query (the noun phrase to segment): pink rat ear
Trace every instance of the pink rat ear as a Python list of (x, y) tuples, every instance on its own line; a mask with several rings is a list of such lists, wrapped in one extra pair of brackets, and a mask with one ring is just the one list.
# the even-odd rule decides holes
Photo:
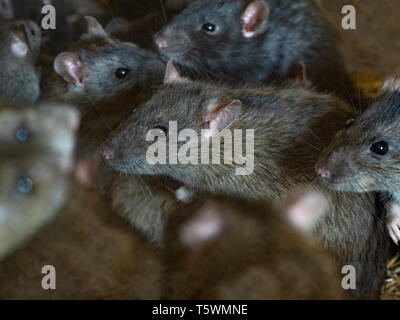
[(20, 26), (16, 26), (16, 27), (12, 29), (11, 34), (12, 38), (11, 43), (11, 51), (12, 55), (18, 58), (22, 58), (26, 57), (29, 51), (29, 43), (25, 30), (24, 26), (21, 24)]
[(63, 77), (65, 81), (71, 84), (81, 88), (83, 87), (83, 67), (81, 62), (75, 53), (67, 52), (63, 52), (58, 55), (55, 60), (53, 66), (56, 73)]
[(88, 26), (87, 33), (88, 35), (99, 36), (107, 36), (107, 34), (102, 26), (98, 21), (98, 20), (91, 16), (85, 16)]
[(199, 247), (208, 243), (220, 235), (223, 231), (225, 225), (225, 221), (224, 216), (219, 207), (218, 204), (212, 201), (207, 201), (198, 211), (194, 217), (189, 221), (182, 226), (180, 232), (180, 241), (183, 246), (190, 248)]
[(269, 12), (269, 8), (266, 2), (262, 0), (256, 0), (247, 5), (241, 17), (242, 23), (242, 32), (245, 38), (250, 38), (256, 36), (266, 31), (268, 22)]
[(207, 113), (204, 120), (207, 123), (208, 129), (212, 130), (215, 129), (222, 130), (229, 127), (238, 117), (240, 115), (242, 107), (242, 102), (239, 100), (231, 100), (228, 102), (219, 103), (216, 101), (212, 101), (207, 109)]
[(182, 80), (182, 77), (181, 77), (172, 60), (169, 60), (166, 67), (165, 75), (164, 80), (164, 84), (169, 84), (178, 82)]
[(382, 88), (383, 91), (400, 91), (400, 71), (397, 71), (394, 75), (390, 77), (385, 80), (383, 85)]

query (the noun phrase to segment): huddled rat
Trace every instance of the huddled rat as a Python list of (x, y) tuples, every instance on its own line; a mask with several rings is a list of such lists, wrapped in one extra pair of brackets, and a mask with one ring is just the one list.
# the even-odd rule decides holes
[[(286, 216), (295, 214), (301, 220), (318, 220), (322, 211), (320, 207), (324, 201), (317, 199), (310, 200), (316, 205), (302, 206), (300, 202), (291, 204), (283, 213), (268, 204), (237, 200), (208, 197), (196, 201), (192, 204), (180, 207), (171, 217), (167, 230), (166, 250), (165, 251), (166, 273), (164, 281), (164, 297), (171, 299), (226, 299), (230, 300), (259, 299), (343, 299), (347, 296), (343, 289), (332, 258), (314, 243), (310, 238), (298, 231)], [(313, 199), (319, 196), (311, 195)]]
[(316, 167), (317, 172), (324, 183), (329, 187), (336, 190), (351, 192), (360, 192), (379, 191), (390, 195), (387, 200), (387, 226), (389, 234), (397, 245), (400, 240), (400, 213), (399, 209), (400, 199), (400, 181), (398, 161), (398, 143), (400, 139), (400, 126), (399, 122), (400, 108), (400, 77), (398, 72), (392, 77), (388, 78), (384, 84), (382, 93), (365, 112), (355, 119), (350, 119), (343, 130), (338, 132), (330, 144), (321, 155)]
[[(0, 148), (1, 152), (0, 169), (1, 180), (0, 195), (0, 260), (31, 238), (39, 229), (53, 218), (66, 199), (67, 177), (72, 169), (73, 147), (79, 117), (75, 109), (64, 106), (51, 105), (52, 110), (48, 108), (38, 111), (32, 108), (27, 108), (23, 113), (13, 108), (8, 110), (4, 109), (0, 111)], [(32, 119), (28, 127), (26, 120)], [(49, 126), (51, 122), (55, 124)]]
[(155, 37), (155, 41), (161, 53), (170, 59), (193, 72), (202, 76), (231, 83), (258, 85), (263, 84), (277, 83), (287, 80), (293, 65), (303, 62), (308, 72), (309, 77), (314, 86), (319, 89), (344, 95), (346, 91), (347, 81), (346, 71), (343, 66), (341, 53), (339, 52), (337, 35), (313, 1), (305, 0), (199, 0), (190, 4), (163, 29)]
[[(299, 88), (278, 89), (274, 88), (246, 89), (232, 89), (181, 79), (173, 65), (169, 63), (166, 74), (166, 86), (159, 90), (151, 100), (141, 106), (111, 135), (103, 147), (103, 155), (109, 166), (120, 172), (144, 175), (168, 175), (195, 191), (254, 199), (282, 199), (294, 187), (311, 183), (316, 180), (314, 168), (319, 153), (352, 114), (351, 108), (333, 96)], [(326, 195), (330, 204), (330, 213), (315, 227), (314, 232), (320, 243), (334, 254), (340, 267), (350, 264), (357, 269), (357, 289), (354, 294), (359, 297), (376, 297), (384, 275), (390, 249), (384, 226), (375, 214), (375, 200), (373, 195), (332, 192), (317, 184)], [(235, 157), (234, 161), (218, 164), (206, 164), (200, 159), (204, 152), (197, 152), (198, 164), (184, 163), (169, 164), (169, 155), (166, 151), (166, 164), (148, 164), (146, 154), (153, 142), (145, 140), (151, 129), (163, 142), (163, 136), (169, 136), (169, 121), (177, 121), (177, 130), (193, 129), (199, 139), (205, 138), (209, 140), (214, 131), (200, 131), (206, 129), (231, 130), (242, 129), (242, 139), (246, 139), (247, 131), (254, 129), (254, 161), (247, 149), (250, 144), (242, 145), (241, 157)], [(190, 142), (181, 137), (177, 145), (179, 150), (183, 145), (190, 146)], [(237, 174), (236, 169), (246, 169), (250, 169), (248, 176)], [(159, 154), (163, 156), (164, 150), (158, 149)], [(195, 149), (199, 149), (199, 144), (194, 144)]]
[(0, 22), (0, 57), (4, 63), (0, 71), (0, 99), (6, 99), (18, 103), (34, 103), (39, 99), (40, 91), (40, 76), (35, 66), (39, 54), (41, 41), (41, 30), (33, 21), (25, 20), (5, 20)]

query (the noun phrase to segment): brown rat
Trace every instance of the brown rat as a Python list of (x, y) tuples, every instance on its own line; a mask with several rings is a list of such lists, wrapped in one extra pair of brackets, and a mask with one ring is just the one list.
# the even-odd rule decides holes
[[(66, 178), (72, 167), (73, 148), (77, 125), (71, 126), (70, 123), (79, 123), (79, 117), (75, 110), (69, 107), (52, 105), (52, 112), (44, 108), (27, 108), (22, 112), (13, 108), (9, 110), (4, 109), (0, 111), (0, 121), (1, 125), (0, 140), (1, 159), (0, 164), (1, 183), (0, 192), (0, 236), (1, 240), (0, 253), (0, 258), (2, 258), (24, 243), (53, 218), (65, 200), (67, 184)], [(28, 128), (26, 120), (32, 119)], [(58, 126), (48, 125), (52, 122)], [(46, 111), (44, 116), (41, 112)]]
[(0, 79), (2, 79), (0, 86), (0, 98), (9, 100), (18, 103), (34, 103), (38, 100), (40, 93), (40, 77), (35, 66), (39, 54), (41, 39), (41, 32), (39, 27), (33, 21), (25, 20), (6, 20), (0, 22), (0, 58), (5, 62), (0, 72)]
[(314, 86), (322, 90), (339, 93), (346, 96), (347, 78), (338, 47), (338, 36), (313, 1), (303, 0), (299, 1), (289, 0), (199, 0), (190, 4), (154, 38), (160, 52), (167, 57), (198, 75), (231, 83), (259, 85), (285, 81), (290, 74), (292, 66), (302, 61), (305, 65), (310, 79)]
[[(279, 89), (273, 88), (249, 89), (232, 89), (181, 79), (170, 63), (166, 75), (167, 85), (156, 93), (151, 100), (141, 106), (110, 136), (102, 151), (107, 163), (115, 170), (126, 173), (141, 174), (168, 175), (199, 193), (203, 192), (255, 199), (282, 199), (294, 187), (315, 182), (316, 178), (314, 168), (320, 151), (353, 113), (346, 104), (331, 96), (300, 88)], [(357, 290), (353, 293), (359, 297), (376, 297), (385, 272), (386, 262), (390, 255), (389, 243), (381, 220), (375, 216), (375, 200), (372, 194), (333, 193), (317, 183), (317, 187), (326, 194), (330, 205), (330, 213), (314, 228), (314, 233), (319, 242), (334, 255), (340, 268), (346, 265), (353, 265), (357, 271)], [(250, 137), (240, 151), (243, 157), (235, 157), (233, 162), (214, 164), (202, 162), (203, 150), (197, 153), (197, 163), (185, 163), (169, 164), (169, 154), (161, 148), (157, 151), (161, 157), (165, 155), (165, 162), (149, 164), (146, 153), (157, 135), (161, 142), (168, 133), (170, 121), (177, 121), (177, 130), (192, 129), (197, 137), (209, 138), (213, 131), (201, 131), (207, 129), (227, 130), (242, 129), (244, 140), (248, 132)], [(200, 145), (182, 138), (177, 143), (178, 149), (185, 145), (197, 150)], [(254, 128), (254, 160), (248, 146), (252, 145), (251, 132)], [(248, 169), (247, 174), (238, 174), (237, 169)], [(150, 133), (150, 139), (146, 142), (146, 136)], [(213, 154), (210, 147), (209, 155)]]
[[(241, 299), (343, 299), (347, 297), (341, 286), (341, 280), (338, 276), (333, 260), (330, 256), (288, 222), (283, 214), (267, 204), (229, 199), (211, 198), (200, 199), (189, 205), (183, 206), (174, 212), (168, 225), (165, 258), (166, 262), (165, 297), (171, 299), (227, 299), (232, 300)], [(296, 208), (297, 204), (292, 204), (291, 211), (310, 220), (313, 214), (308, 208), (304, 213), (305, 207)]]
[[(56, 219), (33, 238), (27, 246), (15, 252), (0, 264), (0, 298), (5, 299), (160, 299), (160, 280), (162, 265), (157, 252), (144, 238), (134, 232), (97, 199), (96, 195), (74, 183), (70, 188), (71, 192), (65, 207), (60, 211)], [(56, 269), (56, 290), (44, 290), (41, 285), (44, 276), (41, 272), (44, 265), (53, 265)]]
[(366, 111), (357, 118), (349, 120), (345, 129), (338, 132), (328, 147), (323, 151), (317, 164), (316, 169), (322, 180), (328, 187), (337, 190), (351, 192), (361, 192), (378, 191), (390, 194), (389, 199), (386, 199), (388, 212), (387, 220), (389, 233), (396, 244), (400, 241), (400, 226), (400, 212), (397, 207), (400, 202), (400, 196), (398, 192), (400, 185), (400, 181), (398, 173), (398, 163), (397, 146), (400, 136), (398, 117), (400, 109), (399, 99), (400, 95), (400, 78), (398, 73), (385, 81), (382, 94), (377, 98)]

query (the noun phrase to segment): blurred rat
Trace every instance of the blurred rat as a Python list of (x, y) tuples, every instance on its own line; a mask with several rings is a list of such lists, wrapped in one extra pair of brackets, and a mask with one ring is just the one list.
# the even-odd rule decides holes
[(325, 149), (316, 165), (316, 169), (322, 181), (329, 187), (336, 190), (351, 192), (360, 192), (379, 191), (390, 194), (389, 199), (386, 199), (387, 217), (387, 228), (390, 236), (397, 245), (400, 240), (400, 177), (398, 173), (398, 149), (397, 145), (400, 140), (400, 125), (399, 121), (400, 109), (400, 72), (385, 81), (382, 94), (362, 115), (355, 119), (351, 119), (346, 123), (346, 128), (338, 132), (329, 146)]
[[(0, 149), (1, 153), (0, 168), (1, 181), (0, 194), (0, 259), (24, 243), (37, 232), (40, 228), (51, 220), (64, 202), (67, 185), (66, 178), (72, 169), (73, 149), (79, 116), (75, 109), (65, 106), (53, 105), (49, 108), (38, 111), (32, 107), (26, 109), (22, 112), (13, 108), (9, 110), (4, 109), (0, 110)], [(25, 120), (33, 119), (29, 124)], [(53, 121), (55, 125), (50, 125)]]
[(314, 86), (319, 89), (343, 95), (346, 91), (347, 77), (339, 50), (337, 36), (314, 2), (306, 0), (200, 0), (190, 4), (163, 29), (155, 37), (155, 42), (163, 55), (193, 72), (202, 76), (231, 83), (258, 85), (283, 82), (289, 77), (291, 68), (299, 62), (303, 62)]
[[(266, 199), (283, 200), (291, 189), (303, 184), (315, 184), (328, 198), (330, 211), (312, 231), (322, 245), (334, 254), (339, 266), (354, 265), (357, 271), (357, 290), (353, 293), (359, 297), (376, 297), (386, 269), (386, 263), (391, 254), (384, 226), (376, 215), (375, 200), (372, 194), (358, 194), (334, 192), (326, 189), (316, 181), (314, 167), (319, 153), (335, 134), (354, 113), (347, 105), (333, 96), (295, 87), (287, 88), (233, 89), (195, 82), (182, 78), (170, 62), (166, 72), (166, 86), (161, 89), (146, 103), (141, 106), (111, 134), (103, 147), (103, 156), (108, 165), (119, 172), (143, 175), (166, 175), (182, 183), (199, 194), (208, 193), (244, 198), (249, 200)], [(221, 146), (228, 146), (227, 151), (216, 148), (216, 154), (221, 156), (220, 162), (212, 163), (210, 157), (213, 153), (211, 141), (225, 130), (227, 137)], [(240, 149), (229, 149), (229, 142), (236, 130), (239, 134), (239, 143), (244, 142)], [(177, 142), (177, 149), (168, 150), (163, 148), (163, 142)], [(158, 156), (160, 161), (149, 160), (148, 155)], [(182, 129), (191, 129), (190, 134)], [(206, 154), (208, 162), (202, 160)], [(199, 153), (200, 141), (203, 147)], [(177, 153), (181, 156), (177, 162)]]
[[(238, 200), (207, 197), (196, 201), (192, 204), (180, 207), (171, 217), (167, 230), (167, 237), (165, 254), (166, 270), (164, 296), (169, 299), (227, 299), (231, 300), (254, 299), (342, 299), (346, 298), (332, 258), (314, 243), (310, 238), (299, 232), (298, 227), (313, 223), (320, 218), (327, 203), (323, 196), (314, 191), (308, 195), (307, 205), (301, 200), (291, 203), (283, 213), (267, 204)], [(302, 221), (300, 224), (288, 221)]]
[(18, 104), (28, 103), (33, 104), (38, 100), (40, 93), (40, 76), (37, 71), (35, 65), (39, 54), (41, 41), (41, 32), (39, 26), (33, 22), (28, 20), (5, 20), (0, 22), (0, 56), (3, 62), (3, 66), (0, 71), (0, 79), (2, 79), (0, 86), (0, 98), (10, 100)]

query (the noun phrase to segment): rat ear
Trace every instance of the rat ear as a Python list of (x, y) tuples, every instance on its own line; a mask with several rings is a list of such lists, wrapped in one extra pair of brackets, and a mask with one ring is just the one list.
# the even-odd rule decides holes
[(94, 17), (90, 16), (85, 16), (85, 18), (87, 22), (88, 25), (87, 34), (91, 36), (107, 36), (107, 34), (100, 23)]
[(299, 190), (292, 196), (284, 210), (289, 221), (293, 225), (298, 229), (303, 232), (307, 234), (311, 234), (313, 228), (328, 211), (329, 213), (329, 204), (325, 196), (321, 193), (313, 189), (306, 189), (304, 190)]
[(177, 82), (181, 81), (182, 79), (172, 60), (169, 60), (166, 67), (165, 75), (164, 80), (164, 84), (176, 83)]
[(269, 9), (268, 5), (265, 1), (261, 0), (257, 0), (248, 4), (241, 17), (242, 23), (242, 32), (245, 38), (250, 38), (256, 36), (266, 31), (268, 22), (269, 13)]
[(63, 77), (65, 81), (78, 87), (83, 87), (83, 67), (81, 62), (75, 53), (68, 52), (63, 52), (56, 57), (53, 65), (54, 69), (59, 75)]
[(227, 103), (219, 103), (216, 101), (211, 102), (207, 109), (207, 113), (204, 119), (208, 126), (208, 129), (212, 130), (215, 129), (222, 130), (229, 127), (238, 117), (241, 112), (242, 106), (242, 102), (239, 100), (232, 100)]
[(11, 51), (12, 55), (18, 58), (22, 58), (26, 57), (29, 51), (29, 43), (24, 26), (21, 24), (20, 26), (16, 26), (16, 27), (12, 29), (11, 34), (12, 38), (11, 43)]
[(400, 91), (400, 71), (399, 71), (394, 74), (394, 75), (390, 77), (385, 80), (383, 85), (382, 88), (383, 91)]
[(193, 218), (182, 226), (179, 234), (182, 245), (186, 247), (198, 247), (206, 244), (211, 241), (217, 237), (221, 234), (223, 230), (225, 225), (225, 221), (224, 216), (219, 207), (218, 204), (212, 201), (207, 201), (198, 211)]

